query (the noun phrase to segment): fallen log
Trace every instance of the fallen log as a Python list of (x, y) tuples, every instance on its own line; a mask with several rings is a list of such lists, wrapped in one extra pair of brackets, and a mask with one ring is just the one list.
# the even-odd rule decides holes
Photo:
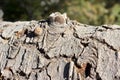
[(49, 19), (38, 21), (29, 21), (7, 22), (0, 22), (0, 80), (120, 80), (120, 30), (120, 26), (116, 25), (108, 25), (94, 26), (83, 24), (80, 23), (73, 20), (68, 19), (68, 17), (64, 14), (57, 13), (53, 13), (47, 18)]

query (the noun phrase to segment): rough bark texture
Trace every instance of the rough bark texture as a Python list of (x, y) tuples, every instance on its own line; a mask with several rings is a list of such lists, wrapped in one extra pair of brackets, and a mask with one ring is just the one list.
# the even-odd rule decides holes
[(120, 26), (116, 25), (110, 25), (96, 26), (98, 27), (82, 24), (81, 24), (72, 20), (67, 20), (66, 24), (61, 23), (59, 24), (52, 24), (51, 25), (49, 21), (37, 21), (15, 22), (1, 22), (0, 25), (0, 80), (120, 80), (120, 30)]

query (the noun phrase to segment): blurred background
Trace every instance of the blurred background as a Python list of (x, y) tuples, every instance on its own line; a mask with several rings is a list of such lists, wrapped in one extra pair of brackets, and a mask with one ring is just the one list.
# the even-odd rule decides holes
[(50, 14), (53, 12), (58, 12), (58, 11), (62, 13), (66, 12), (70, 18), (70, 19), (80, 21), (78, 22), (92, 25), (111, 24), (120, 24), (120, 0), (0, 0), (0, 17), (2, 20), (2, 16), (4, 21), (15, 21), (22, 20), (20, 21), (33, 20), (37, 20), (44, 19)]

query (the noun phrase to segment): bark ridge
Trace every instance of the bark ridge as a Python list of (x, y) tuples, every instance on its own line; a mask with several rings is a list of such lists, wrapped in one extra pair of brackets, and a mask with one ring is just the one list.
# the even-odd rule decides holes
[[(79, 23), (73, 20), (71, 20), (65, 17), (66, 15), (62, 15), (64, 21), (62, 21), (62, 18), (53, 17), (53, 14), (51, 19), (51, 15), (48, 20), (36, 21), (13, 22), (1, 22), (0, 25), (0, 76), (0, 80), (120, 80), (120, 41), (120, 26), (116, 25), (103, 25), (95, 27), (95, 26), (88, 25)], [(55, 17), (57, 15), (55, 14), (54, 14)], [(61, 21), (63, 22), (59, 22), (59, 20)], [(56, 20), (58, 21), (53, 21)]]

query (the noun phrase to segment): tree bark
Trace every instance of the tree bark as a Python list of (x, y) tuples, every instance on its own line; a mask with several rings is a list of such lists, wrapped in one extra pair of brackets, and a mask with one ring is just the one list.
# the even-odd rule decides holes
[(0, 80), (120, 80), (120, 30), (120, 26), (116, 25), (107, 25), (97, 26), (97, 27), (79, 23), (72, 20), (70, 20), (67, 24), (62, 27), (58, 27), (57, 25), (49, 25), (47, 21), (37, 21), (15, 22), (1, 22), (0, 25)]

